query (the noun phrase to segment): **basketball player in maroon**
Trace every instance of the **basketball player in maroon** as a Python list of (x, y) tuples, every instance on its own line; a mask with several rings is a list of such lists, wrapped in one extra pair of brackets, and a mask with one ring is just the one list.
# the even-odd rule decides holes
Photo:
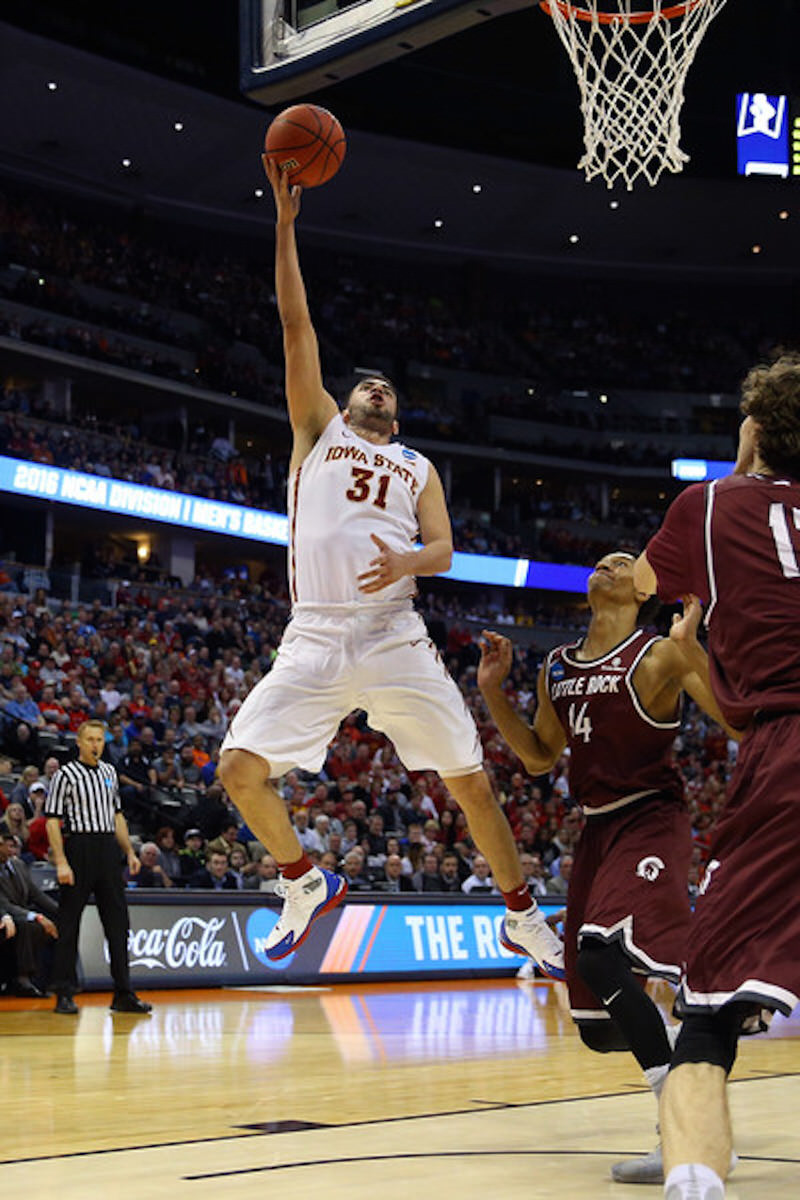
[[(532, 776), (550, 771), (567, 745), (570, 752), (570, 788), (587, 821), (576, 851), (568, 896), (565, 937), (565, 965), (572, 1014), (585, 1045), (598, 1052), (631, 1049), (657, 1097), (668, 1070), (672, 1047), (660, 1013), (641, 985), (648, 975), (679, 982), (689, 924), (688, 871), (691, 849), (691, 830), (680, 777), (671, 762), (672, 744), (680, 724), (682, 692), (685, 688), (708, 713), (721, 718), (710, 691), (705, 655), (694, 637), (701, 613), (699, 602), (691, 599), (671, 638), (658, 637), (637, 626), (643, 597), (633, 586), (634, 555), (617, 551), (600, 559), (588, 580), (591, 621), (583, 640), (551, 650), (538, 675), (538, 709), (531, 727), (513, 709), (501, 687), (513, 660), (510, 640), (486, 631), (478, 680), (496, 726)], [(658, 1182), (663, 1176), (659, 1150), (641, 1159), (615, 1165), (611, 1174), (621, 1182)]]
[(745, 730), (723, 813), (716, 828), (690, 934), (686, 970), (678, 994), (677, 1009), (684, 1019), (660, 1108), (668, 1200), (720, 1200), (732, 1145), (725, 1084), (736, 1055), (738, 1036), (762, 1030), (774, 1010), (789, 1014), (800, 998), (800, 888), (798, 881), (800, 790), (800, 355), (785, 355), (768, 367), (754, 368), (744, 381), (739, 449), (734, 474), (726, 479), (687, 488), (670, 507), (662, 526), (635, 565), (636, 586), (669, 601), (690, 590), (707, 601), (710, 674), (714, 694), (729, 723)]

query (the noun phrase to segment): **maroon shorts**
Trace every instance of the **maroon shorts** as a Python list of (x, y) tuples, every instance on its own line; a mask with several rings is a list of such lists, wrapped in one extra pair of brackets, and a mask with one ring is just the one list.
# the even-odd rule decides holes
[(692, 843), (689, 817), (678, 798), (659, 793), (606, 815), (589, 816), (578, 844), (569, 887), (565, 932), (566, 975), (572, 1014), (576, 1021), (608, 1019), (607, 1011), (577, 973), (577, 956), (581, 938), (588, 935), (619, 943), (637, 972), (678, 982), (685, 957), (690, 917), (688, 874)]
[(714, 832), (707, 871), (702, 884), (689, 939), (687, 971), (678, 996), (678, 1007), (681, 1012), (715, 1010), (730, 1000), (747, 1001), (788, 1014), (797, 1005), (800, 994), (800, 714), (795, 713), (757, 724), (740, 745), (739, 759), (728, 789), (724, 811)]

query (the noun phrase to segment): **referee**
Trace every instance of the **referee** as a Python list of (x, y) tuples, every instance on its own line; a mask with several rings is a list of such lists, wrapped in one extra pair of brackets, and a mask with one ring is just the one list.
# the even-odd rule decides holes
[(101, 759), (105, 743), (104, 725), (100, 721), (88, 720), (79, 727), (77, 734), (79, 758), (66, 764), (54, 773), (44, 810), (48, 837), (54, 857), (60, 889), (58, 920), (59, 937), (55, 950), (52, 985), (57, 997), (55, 1012), (73, 1014), (79, 1012), (73, 998), (77, 985), (76, 962), (81, 917), (92, 891), (108, 944), (114, 993), (111, 1009), (116, 1012), (147, 1013), (153, 1006), (139, 999), (131, 989), (127, 949), (129, 922), (120, 858), (120, 847), (125, 852), (131, 876), (139, 872), (140, 863), (132, 847), (120, 797), (116, 769)]

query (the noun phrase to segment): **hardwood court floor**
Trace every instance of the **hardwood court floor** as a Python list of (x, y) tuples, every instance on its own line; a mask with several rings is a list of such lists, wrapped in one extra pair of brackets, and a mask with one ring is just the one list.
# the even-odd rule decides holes
[[(606, 1197), (611, 1200), (661, 1195), (612, 1183), (608, 1174), (612, 1161), (652, 1148), (656, 1107), (631, 1057), (593, 1055), (581, 1045), (570, 1022), (562, 984), (484, 981), (442, 984), (145, 993), (156, 1005), (149, 1018), (109, 1014), (107, 995), (82, 996), (77, 1019), (52, 1014), (52, 1001), (0, 1001), (0, 1076), (4, 1113), (0, 1158), (3, 1195), (24, 1200), (134, 1197), (138, 1200), (236, 1200), (288, 1191), (300, 1199), (324, 1195), (331, 1200), (401, 1200), (418, 1193), (469, 1200)], [(800, 1107), (800, 1012), (791, 1021), (776, 1019), (768, 1036), (744, 1041), (730, 1088), (740, 1164), (728, 1187), (729, 1200), (787, 1200), (798, 1195), (800, 1158), (796, 1113)]]

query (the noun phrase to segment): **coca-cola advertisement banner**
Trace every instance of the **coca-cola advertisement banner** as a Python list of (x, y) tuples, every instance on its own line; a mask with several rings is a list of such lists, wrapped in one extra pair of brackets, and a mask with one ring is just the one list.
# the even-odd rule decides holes
[[(145, 988), (276, 982), (276, 974), (283, 982), (289, 974), (306, 978), (317, 973), (326, 942), (336, 928), (336, 912), (319, 920), (320, 939), (310, 939), (294, 954), (278, 963), (269, 963), (258, 945), (278, 919), (278, 908), (265, 907), (263, 900), (247, 903), (211, 900), (184, 895), (173, 900), (150, 903), (148, 897), (129, 898), (130, 931), (128, 949), (133, 987)], [(80, 932), (79, 953), (85, 988), (110, 987), (108, 950), (96, 909), (91, 904), (85, 911)]]
[[(504, 906), (493, 898), (384, 896), (350, 900), (321, 919), (297, 951), (278, 962), (271, 962), (264, 953), (264, 944), (278, 917), (278, 901), (271, 905), (259, 896), (230, 898), (184, 893), (168, 898), (141, 893), (129, 899), (130, 926), (129, 957), (133, 985), (140, 988), (322, 982), (349, 979), (511, 974), (522, 964), (522, 958), (502, 948), (498, 936)], [(84, 987), (102, 989), (110, 987), (108, 951), (95, 907), (88, 906), (82, 922), (79, 948)], [(558, 910), (559, 901), (543, 901), (540, 906), (548, 913)]]

